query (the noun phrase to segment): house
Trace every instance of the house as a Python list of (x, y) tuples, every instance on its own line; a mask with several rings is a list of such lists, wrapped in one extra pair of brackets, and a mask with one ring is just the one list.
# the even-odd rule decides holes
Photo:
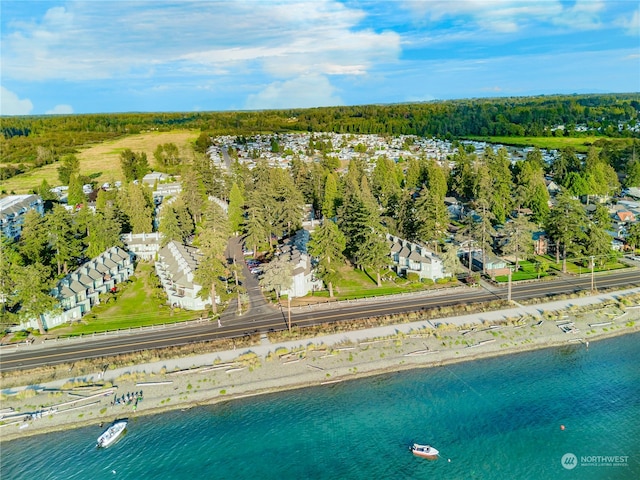
[[(93, 306), (100, 303), (99, 296), (113, 290), (117, 284), (124, 282), (134, 273), (133, 255), (119, 247), (112, 247), (95, 258), (84, 264), (60, 280), (52, 291), (52, 295), (59, 301), (60, 310), (40, 316), (46, 330), (59, 325), (79, 319), (91, 310)], [(34, 318), (20, 325), (20, 329), (30, 328), (38, 328), (37, 319)]]
[(313, 291), (322, 289), (323, 285), (322, 281), (316, 278), (313, 273), (311, 262), (311, 258), (307, 251), (307, 246), (310, 236), (309, 231), (302, 229), (296, 232), (294, 236), (289, 239), (284, 246), (280, 248), (280, 254), (293, 265), (292, 281), (291, 288), (281, 290), (281, 295), (286, 295), (290, 298), (302, 297)]
[(21, 234), (21, 230), (25, 215), (30, 210), (35, 210), (42, 216), (44, 212), (44, 204), (40, 196), (32, 194), (26, 195), (11, 195), (0, 199), (0, 227), (2, 234), (12, 239), (18, 239)]
[(416, 273), (420, 279), (427, 278), (434, 281), (445, 277), (442, 260), (433, 253), (424, 247), (415, 243), (387, 234), (386, 237), (388, 241), (389, 245), (391, 261), (391, 268), (399, 275), (405, 276), (409, 273)]
[(176, 241), (172, 241), (158, 251), (155, 266), (155, 270), (167, 295), (167, 301), (171, 306), (191, 310), (204, 310), (213, 303), (209, 296), (204, 300), (197, 295), (203, 287), (195, 282), (194, 275), (201, 257), (197, 248), (181, 244)]
[(160, 183), (167, 180), (169, 177), (167, 174), (160, 172), (153, 171), (145, 175), (142, 179), (143, 184), (153, 187), (156, 183)]
[(554, 196), (560, 191), (560, 187), (552, 180), (545, 180), (547, 190), (550, 196)]
[(534, 245), (534, 255), (545, 255), (549, 252), (548, 238), (546, 232), (542, 231), (532, 232), (532, 238)]
[(449, 214), (450, 219), (459, 220), (463, 218), (465, 211), (463, 204), (454, 197), (445, 197), (444, 202)]
[(623, 211), (616, 211), (613, 217), (613, 220), (618, 223), (622, 223), (627, 224), (632, 223), (636, 221), (635, 215), (631, 211), (625, 210), (621, 210)]
[[(472, 269), (476, 271), (483, 271), (492, 277), (503, 275), (508, 275), (511, 269), (507, 266), (507, 262), (493, 254), (489, 253), (485, 253), (483, 258), (482, 252), (479, 250), (475, 250), (471, 252), (471, 259)], [(467, 261), (464, 263), (468, 262), (468, 252), (467, 255)]]

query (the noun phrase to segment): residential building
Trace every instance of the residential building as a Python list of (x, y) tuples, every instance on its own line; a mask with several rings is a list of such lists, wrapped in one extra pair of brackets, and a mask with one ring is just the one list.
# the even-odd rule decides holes
[(18, 239), (21, 234), (22, 225), (24, 221), (24, 217), (29, 210), (35, 210), (42, 216), (44, 212), (44, 204), (40, 196), (32, 194), (26, 195), (13, 195), (0, 198), (0, 226), (2, 234), (12, 239)]
[(302, 229), (297, 231), (295, 235), (289, 239), (285, 245), (280, 250), (280, 255), (286, 259), (293, 265), (292, 282), (291, 287), (287, 289), (282, 289), (280, 293), (288, 296), (288, 298), (302, 297), (316, 290), (321, 290), (323, 286), (322, 281), (316, 278), (312, 270), (311, 259), (307, 251), (307, 244), (311, 234), (306, 230)]
[[(471, 262), (473, 270), (483, 272), (492, 277), (503, 275), (508, 275), (510, 271), (506, 261), (491, 253), (486, 253), (482, 256), (482, 251), (478, 250), (471, 251)], [(468, 253), (466, 253), (466, 256), (465, 265), (468, 261)]]
[(387, 234), (387, 239), (389, 243), (391, 261), (393, 270), (399, 275), (405, 276), (409, 273), (416, 273), (420, 279), (430, 279), (434, 281), (445, 277), (443, 264), (442, 260), (432, 252), (425, 247), (389, 234)]
[(144, 233), (136, 234), (130, 233), (121, 235), (121, 238), (127, 249), (141, 259), (147, 261), (152, 261), (160, 249), (162, 238), (162, 234), (158, 232), (151, 233)]
[(213, 303), (209, 296), (204, 300), (197, 295), (203, 287), (194, 281), (194, 275), (201, 257), (197, 248), (181, 244), (175, 241), (171, 241), (158, 251), (155, 267), (156, 272), (167, 295), (167, 301), (169, 305), (189, 310), (204, 310)]
[[(46, 330), (79, 319), (91, 310), (93, 306), (100, 303), (99, 295), (115, 290), (117, 284), (124, 282), (134, 273), (134, 266), (133, 255), (119, 247), (112, 247), (66, 276), (58, 282), (51, 294), (59, 301), (60, 310), (40, 317)], [(28, 328), (38, 328), (37, 319), (33, 318), (19, 326), (21, 329)]]

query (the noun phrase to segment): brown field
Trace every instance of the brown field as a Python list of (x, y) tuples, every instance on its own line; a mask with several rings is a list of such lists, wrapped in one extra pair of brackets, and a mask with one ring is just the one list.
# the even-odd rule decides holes
[[(80, 173), (91, 177), (99, 184), (106, 182), (112, 183), (117, 180), (123, 180), (120, 164), (119, 153), (128, 148), (136, 152), (145, 152), (152, 169), (156, 168), (153, 153), (159, 144), (172, 143), (177, 145), (184, 160), (189, 163), (193, 158), (192, 142), (199, 136), (199, 131), (176, 130), (169, 132), (148, 132), (108, 141), (83, 149), (76, 155), (80, 160)], [(38, 186), (44, 178), (52, 187), (59, 184), (57, 172), (58, 164), (51, 164), (12, 178), (4, 182), (3, 187), (9, 192), (14, 192), (18, 194), (27, 193)]]

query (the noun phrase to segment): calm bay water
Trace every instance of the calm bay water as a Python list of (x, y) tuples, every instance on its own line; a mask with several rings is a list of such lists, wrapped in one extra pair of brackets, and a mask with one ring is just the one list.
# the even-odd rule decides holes
[[(591, 343), (588, 351), (582, 344), (442, 367), (390, 374), (349, 382), (276, 394), (131, 420), (127, 435), (115, 445), (102, 451), (95, 448), (95, 439), (103, 430), (97, 426), (2, 443), (0, 476), (3, 480), (26, 479), (261, 479), (430, 479), (640, 479), (640, 333)], [(436, 462), (415, 458), (407, 448), (413, 441), (432, 444), (442, 452)], [(567, 470), (560, 460), (567, 453), (575, 454), (577, 467)], [(618, 456), (617, 466), (597, 456)]]

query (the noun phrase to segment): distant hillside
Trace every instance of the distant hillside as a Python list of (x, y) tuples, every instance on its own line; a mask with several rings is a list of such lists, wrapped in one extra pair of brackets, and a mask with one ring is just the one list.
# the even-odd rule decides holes
[(55, 162), (64, 154), (77, 152), (79, 147), (126, 135), (149, 131), (167, 131), (175, 129), (190, 129), (213, 134), (232, 134), (243, 135), (264, 132), (334, 132), (341, 133), (433, 136), (451, 139), (472, 136), (501, 137), (591, 136), (639, 138), (640, 93), (622, 94), (520, 97), (442, 101), (408, 104), (351, 106), (259, 111), (165, 113), (132, 113), (46, 116), (2, 117), (0, 148), (0, 181), (34, 167)]

